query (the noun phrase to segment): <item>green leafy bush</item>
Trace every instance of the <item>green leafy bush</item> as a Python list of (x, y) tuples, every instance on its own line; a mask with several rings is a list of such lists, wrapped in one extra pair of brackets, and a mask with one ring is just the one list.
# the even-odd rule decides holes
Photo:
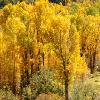
[(32, 100), (34, 100), (38, 95), (43, 93), (46, 94), (50, 93), (57, 94), (62, 95), (60, 96), (64, 95), (64, 90), (63, 89), (65, 88), (63, 88), (57, 84), (57, 81), (55, 80), (54, 73), (52, 71), (48, 70), (41, 70), (39, 71), (32, 76), (34, 77), (32, 77), (30, 85), (23, 89), (23, 96), (24, 98), (28, 98), (28, 99), (32, 98)]
[(17, 100), (17, 99), (13, 93), (11, 93), (13, 92), (8, 89), (0, 89), (0, 100)]
[(85, 83), (87, 84), (81, 82), (77, 82), (74, 86), (72, 94), (72, 100), (95, 100), (95, 99), (97, 96), (97, 94), (94, 88), (93, 84), (89, 83)]

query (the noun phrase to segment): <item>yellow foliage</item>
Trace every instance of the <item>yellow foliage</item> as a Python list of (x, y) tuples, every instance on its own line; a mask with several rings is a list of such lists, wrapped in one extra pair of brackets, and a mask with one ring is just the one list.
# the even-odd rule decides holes
[[(93, 51), (93, 52), (100, 40), (100, 16), (96, 15), (97, 16), (87, 15), (86, 16), (85, 10), (86, 8), (91, 6), (91, 4), (85, 4), (87, 3), (79, 4), (78, 5), (78, 9), (76, 13), (74, 14), (70, 14), (71, 5), (64, 6), (56, 4), (50, 3), (46, 0), (40, 0), (31, 5), (27, 4), (24, 2), (13, 5), (9, 4), (4, 7), (0, 12), (0, 24), (2, 28), (2, 31), (0, 31), (0, 57), (2, 54), (2, 63), (1, 73), (4, 73), (3, 68), (7, 68), (7, 73), (13, 77), (7, 77), (7, 75), (3, 74), (3, 76), (5, 76), (3, 83), (7, 78), (8, 83), (12, 83), (14, 80), (13, 76), (15, 76), (18, 85), (18, 87), (21, 80), (21, 74), (26, 74), (25, 70), (26, 71), (28, 72), (29, 76), (35, 72), (40, 70), (42, 68), (46, 68), (50, 69), (55, 70), (57, 71), (57, 75), (65, 78), (66, 80), (66, 76), (64, 76), (64, 72), (65, 72), (69, 75), (69, 79), (75, 79), (76, 77), (80, 78), (81, 76), (86, 74), (88, 69), (87, 66), (86, 59), (81, 56), (82, 43), (85, 44), (85, 51), (90, 52), (88, 51)], [(5, 54), (6, 54), (4, 57), (3, 56)], [(16, 71), (15, 73), (13, 72)], [(12, 75), (15, 74), (17, 75)]]

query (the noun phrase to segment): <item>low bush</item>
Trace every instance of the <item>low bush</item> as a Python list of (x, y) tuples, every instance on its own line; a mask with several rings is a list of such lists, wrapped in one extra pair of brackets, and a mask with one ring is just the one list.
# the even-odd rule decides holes
[(33, 76), (31, 80), (30, 85), (23, 89), (23, 94), (24, 100), (26, 98), (30, 99), (31, 98), (33, 100), (35, 100), (37, 96), (40, 96), (38, 95), (45, 93), (43, 94), (48, 94), (49, 93), (61, 95), (61, 96), (64, 95), (64, 87), (63, 89), (61, 85), (60, 87), (55, 79), (54, 74), (55, 73), (49, 70), (41, 70), (39, 71), (33, 75)]
[(88, 83), (77, 82), (74, 86), (72, 93), (72, 100), (95, 100), (96, 96), (97, 98), (97, 92), (96, 94), (95, 87), (92, 85), (94, 84)]
[(0, 89), (0, 100), (18, 100), (14, 94), (13, 94), (11, 90), (4, 88), (5, 89)]

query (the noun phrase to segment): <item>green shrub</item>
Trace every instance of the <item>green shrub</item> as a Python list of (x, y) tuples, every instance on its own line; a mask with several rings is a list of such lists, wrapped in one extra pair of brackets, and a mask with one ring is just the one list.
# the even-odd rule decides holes
[(60, 95), (64, 95), (64, 91), (62, 87), (58, 85), (56, 80), (55, 79), (53, 71), (47, 70), (41, 70), (39, 71), (32, 76), (34, 77), (32, 77), (30, 85), (23, 89), (23, 97), (24, 99), (27, 98), (29, 99), (32, 98), (32, 100), (34, 100), (38, 95), (43, 93), (46, 94), (51, 93)]
[(72, 95), (72, 100), (95, 100), (95, 97), (96, 99), (97, 94), (94, 88), (93, 84), (89, 83), (85, 83), (87, 84), (81, 82), (77, 82), (77, 84), (76, 82), (73, 88)]
[(8, 89), (0, 89), (0, 100), (17, 100), (17, 99), (13, 93), (11, 93), (13, 92)]

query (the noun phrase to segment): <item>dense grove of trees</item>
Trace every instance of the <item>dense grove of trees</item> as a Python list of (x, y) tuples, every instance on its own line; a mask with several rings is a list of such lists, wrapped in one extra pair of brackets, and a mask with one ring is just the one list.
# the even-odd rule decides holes
[[(11, 94), (13, 99), (4, 99), (7, 100), (15, 100), (14, 95), (20, 100), (35, 100), (38, 95), (42, 93), (47, 93), (45, 94), (52, 93), (57, 94), (61, 96), (64, 96), (65, 100), (69, 100), (74, 84), (76, 80), (80, 80), (85, 81), (89, 73), (93, 74), (96, 71), (97, 67), (96, 63), (100, 48), (100, 9), (99, 2), (93, 3), (88, 1), (81, 3), (76, 3), (70, 2), (67, 6), (66, 3), (70, 1), (60, 1), (65, 3), (63, 4), (56, 4), (48, 2), (48, 0), (38, 0), (31, 4), (27, 4), (26, 2), (33, 2), (30, 0), (26, 0), (25, 2), (21, 2), (24, 0), (1, 0), (0, 5), (4, 5), (8, 3), (8, 1), (13, 4), (7, 4), (4, 8), (0, 9), (0, 89), (9, 89), (13, 92)], [(59, 0), (55, 0), (54, 2), (59, 2)], [(78, 1), (74, 0), (76, 2), (80, 2)], [(16, 2), (21, 1), (18, 3)], [(88, 99), (91, 100), (93, 99)]]

